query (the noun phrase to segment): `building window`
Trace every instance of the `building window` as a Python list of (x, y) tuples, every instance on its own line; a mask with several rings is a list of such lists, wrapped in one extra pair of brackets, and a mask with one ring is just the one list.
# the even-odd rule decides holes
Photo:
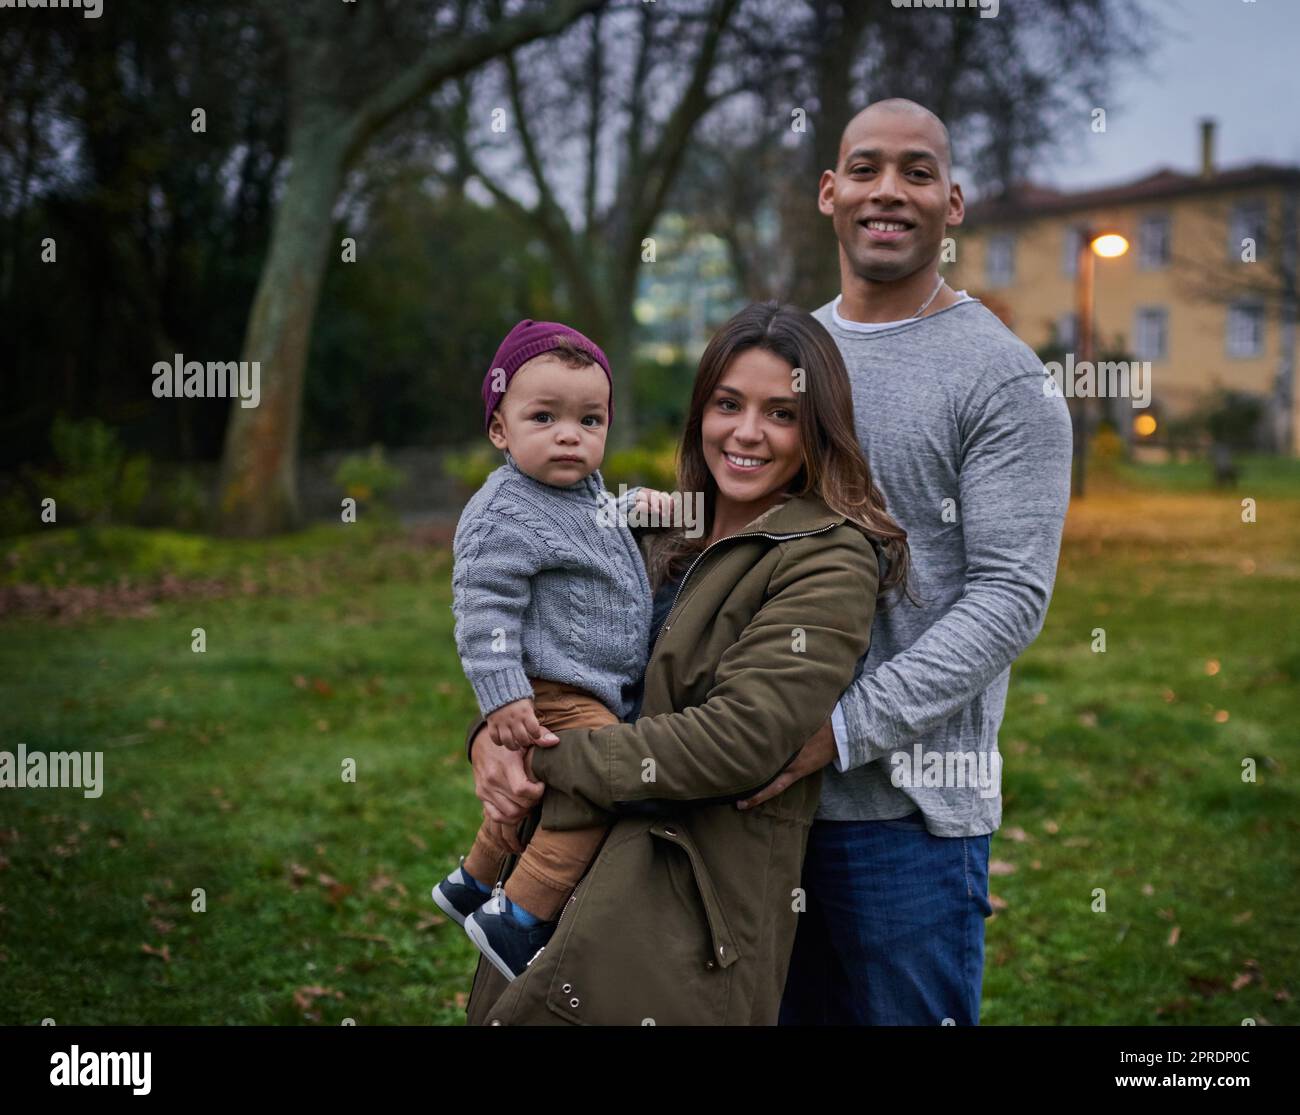
[(1136, 318), (1135, 341), (1135, 356), (1141, 360), (1156, 360), (1166, 358), (1168, 339), (1168, 311), (1163, 307), (1144, 307), (1138, 309)]
[(985, 264), (987, 284), (994, 287), (1010, 285), (1014, 280), (1014, 237), (1010, 234), (1003, 233), (990, 236), (987, 243)]
[(1139, 268), (1146, 270), (1160, 269), (1168, 266), (1170, 259), (1170, 220), (1166, 215), (1145, 217), (1139, 225)]
[(1055, 324), (1057, 344), (1066, 351), (1073, 351), (1078, 341), (1078, 317), (1076, 313), (1068, 312), (1058, 316)]
[(1234, 357), (1257, 357), (1263, 355), (1264, 345), (1264, 308), (1259, 302), (1237, 302), (1228, 307), (1226, 345), (1228, 355)]
[(1254, 258), (1257, 260), (1263, 257), (1264, 252), (1267, 212), (1263, 201), (1251, 201), (1236, 204), (1232, 207), (1229, 223), (1228, 255), (1230, 260), (1241, 261), (1246, 251), (1245, 240), (1254, 241)]
[(1079, 226), (1065, 228), (1063, 236), (1061, 264), (1062, 275), (1071, 276), (1077, 275), (1078, 265), (1078, 259), (1083, 239), (1084, 229)]

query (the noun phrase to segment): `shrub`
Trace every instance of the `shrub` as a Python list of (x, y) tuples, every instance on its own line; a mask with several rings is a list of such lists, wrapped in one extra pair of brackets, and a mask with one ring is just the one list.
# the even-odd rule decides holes
[(375, 445), (365, 454), (352, 454), (343, 459), (335, 472), (334, 480), (347, 496), (374, 509), (386, 509), (388, 496), (405, 482), (405, 473), (386, 461), (382, 446)]
[(114, 430), (96, 418), (76, 422), (60, 415), (53, 422), (50, 439), (58, 469), (52, 472), (35, 471), (30, 477), (39, 498), (54, 497), (61, 523), (68, 514), (77, 523), (100, 526), (112, 522), (129, 522), (133, 520), (148, 489), (150, 468), (149, 458), (141, 454), (127, 455)]
[(467, 496), (481, 487), (488, 475), (498, 467), (504, 459), (502, 453), (489, 443), (475, 445), (469, 449), (457, 452), (448, 452), (444, 455), (442, 465), (444, 473), (462, 486), (463, 494)]

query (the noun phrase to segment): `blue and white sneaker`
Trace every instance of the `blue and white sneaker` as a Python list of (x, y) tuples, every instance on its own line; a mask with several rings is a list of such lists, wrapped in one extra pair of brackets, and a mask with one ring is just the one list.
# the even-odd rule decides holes
[(441, 910), (463, 927), (467, 918), (489, 900), (495, 891), (484, 891), (463, 869), (465, 857), (461, 855), (458, 867), (432, 889), (432, 898)]
[(541, 922), (531, 926), (523, 925), (510, 911), (508, 900), (503, 892), (495, 894), (465, 920), (464, 926), (467, 933), (482, 953), (504, 977), (513, 982), (550, 940), (559, 921)]

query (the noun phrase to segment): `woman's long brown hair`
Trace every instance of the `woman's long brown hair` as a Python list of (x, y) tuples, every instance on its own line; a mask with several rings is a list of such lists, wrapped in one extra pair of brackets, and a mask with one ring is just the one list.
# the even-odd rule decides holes
[(711, 339), (701, 358), (677, 458), (677, 485), (679, 492), (704, 492), (704, 529), (700, 538), (687, 538), (680, 526), (656, 534), (650, 548), (649, 577), (655, 590), (666, 580), (675, 579), (705, 547), (712, 528), (718, 487), (702, 453), (702, 421), (715, 389), (735, 357), (751, 349), (764, 349), (804, 372), (801, 401), (797, 411), (803, 464), (786, 489), (792, 497), (814, 491), (829, 508), (860, 528), (873, 541), (884, 560), (878, 593), (882, 596), (898, 585), (907, 592), (910, 561), (906, 533), (889, 514), (856, 435), (849, 378), (841, 353), (828, 332), (810, 313), (770, 300), (748, 306), (725, 323)]

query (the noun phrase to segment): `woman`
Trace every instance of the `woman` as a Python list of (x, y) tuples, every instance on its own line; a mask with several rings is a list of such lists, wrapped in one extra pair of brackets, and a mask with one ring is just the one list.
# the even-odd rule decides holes
[[(801, 864), (820, 789), (820, 773), (804, 778), (749, 812), (735, 806), (776, 778), (827, 719), (867, 649), (877, 596), (906, 581), (906, 535), (887, 515), (855, 436), (849, 381), (839, 352), (824, 328), (804, 311), (766, 302), (743, 309), (716, 334), (702, 356), (679, 454), (678, 489), (704, 495), (704, 535), (693, 538), (680, 526), (641, 537), (656, 601), (656, 619), (639, 720), (635, 722), (559, 732), (559, 743), (525, 752), (531, 776), (565, 793), (544, 798), (543, 820), (552, 827), (580, 827), (600, 818), (613, 825), (600, 851), (570, 899), (552, 939), (511, 984), (488, 964), (480, 963), (466, 1013), (473, 1024), (775, 1024), (796, 928)], [(493, 747), (485, 735), (470, 746)]]

